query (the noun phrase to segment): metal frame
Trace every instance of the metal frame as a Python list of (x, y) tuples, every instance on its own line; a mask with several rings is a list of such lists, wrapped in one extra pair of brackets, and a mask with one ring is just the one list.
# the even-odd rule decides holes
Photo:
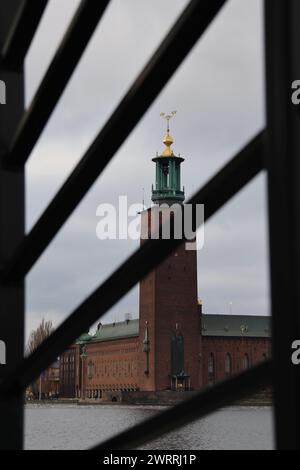
[(300, 17), (300, 2), (296, 0), (282, 1), (266, 0), (266, 59), (267, 81), (267, 121), (268, 126), (266, 154), (268, 171), (270, 239), (272, 302), (273, 336), (273, 351), (276, 368), (276, 374), (274, 378), (276, 433), (277, 441), (281, 449), (300, 449), (298, 430), (300, 419), (300, 369), (291, 364), (291, 346), (293, 341), (300, 338), (300, 292), (299, 288), (300, 272), (300, 254), (299, 250), (300, 230), (299, 216), (300, 212), (300, 193), (298, 177), (300, 168), (300, 126), (300, 117), (298, 109), (291, 101), (291, 83), (300, 77), (300, 33), (298, 21)]
[[(22, 167), (16, 172), (6, 171), (3, 164), (4, 158), (15, 128), (24, 113), (24, 78), (22, 66), (12, 70), (6, 65), (0, 62), (0, 72), (1, 78), (6, 84), (7, 104), (0, 107), (0, 240), (0, 266), (4, 265), (24, 238), (25, 224), (25, 211), (24, 207), (25, 191), (24, 169)], [(9, 365), (8, 373), (20, 363), (23, 357), (24, 342), (24, 282), (21, 280), (6, 286), (0, 281), (0, 312), (1, 338), (5, 343), (7, 348), (6, 355), (6, 360)], [(1, 422), (5, 422), (5, 432), (1, 438), (0, 447), (7, 449), (21, 448), (23, 444), (23, 401), (21, 396), (11, 396), (0, 402), (0, 408)], [(0, 1), (0, 47), (4, 42), (8, 32), (8, 26), (15, 16), (15, 12), (19, 10), (21, 4), (20, 0), (14, 0), (5, 6)]]
[[(8, 86), (8, 105), (0, 107), (0, 305), (1, 337), (4, 331), (8, 346), (8, 367), (3, 371), (0, 367), (0, 418), (6, 422), (5, 434), (0, 440), (0, 449), (22, 449), (22, 430), (23, 426), (22, 395), (24, 390), (62, 352), (148, 273), (174, 250), (180, 241), (149, 240), (80, 305), (40, 348), (28, 358), (22, 361), (24, 325), (24, 280), (26, 276), (114, 155), (223, 6), (226, 0), (192, 0), (110, 118), (75, 169), (29, 234), (24, 235), (24, 166), (50, 117), (110, 0), (99, 2), (83, 0), (28, 110), (24, 112), (23, 81), (23, 62), (47, 3), (41, 0), (32, 8), (32, 0), (10, 0), (9, 7), (0, 3), (0, 71)], [(205, 203), (207, 220), (267, 165), (269, 181), (270, 239), (273, 323), (274, 367), (270, 361), (199, 394), (194, 398), (100, 445), (97, 449), (125, 449), (134, 448), (153, 438), (203, 416), (250, 393), (263, 384), (273, 383), (275, 388), (275, 404), (277, 447), (299, 449), (300, 445), (297, 437), (299, 374), (290, 364), (290, 347), (296, 333), (300, 339), (299, 296), (297, 289), (300, 262), (297, 244), (300, 227), (297, 218), (300, 195), (297, 189), (297, 155), (300, 143), (297, 133), (299, 114), (291, 108), (289, 92), (291, 79), (296, 79), (299, 66), (296, 61), (299, 44), (296, 19), (300, 12), (298, 0), (266, 0), (266, 46), (268, 113), (267, 131), (257, 136), (191, 199), (192, 204)], [(285, 232), (278, 230), (278, 211), (284, 223)]]

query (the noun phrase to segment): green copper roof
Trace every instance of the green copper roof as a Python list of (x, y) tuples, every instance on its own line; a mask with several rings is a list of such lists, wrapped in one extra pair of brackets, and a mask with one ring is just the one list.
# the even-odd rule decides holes
[(270, 317), (263, 316), (219, 315), (203, 315), (202, 322), (202, 336), (229, 337), (250, 337), (267, 338), (271, 337), (271, 326)]
[(111, 340), (128, 337), (134, 337), (139, 335), (139, 320), (137, 319), (127, 321), (110, 324), (102, 325), (97, 332), (92, 338), (92, 342), (106, 341)]
[(78, 338), (77, 343), (85, 343), (91, 341), (92, 337), (90, 334), (86, 333), (83, 334)]
[[(213, 315), (202, 315), (202, 336), (207, 337), (211, 336), (218, 337), (246, 337), (269, 338), (271, 335), (271, 330), (270, 317), (257, 316)], [(133, 320), (102, 325), (100, 327), (94, 336), (87, 334), (82, 335), (77, 341), (78, 343), (95, 342), (99, 342), (139, 336), (139, 319)]]

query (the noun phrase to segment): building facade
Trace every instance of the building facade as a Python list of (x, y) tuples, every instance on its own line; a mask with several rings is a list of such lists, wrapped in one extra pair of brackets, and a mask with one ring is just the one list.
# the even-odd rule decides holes
[[(117, 400), (123, 392), (135, 392), (194, 391), (212, 385), (267, 359), (271, 355), (270, 326), (268, 317), (220, 315), (202, 315), (202, 304), (198, 301), (197, 282), (197, 250), (184, 243), (171, 255), (140, 282), (139, 311), (139, 319), (104, 325), (100, 324), (95, 335), (84, 334), (61, 358), (60, 363), (61, 396), (67, 398)], [(175, 205), (182, 215), (184, 210), (184, 190), (181, 186), (181, 165), (184, 159), (175, 155), (172, 149), (173, 140), (169, 130), (169, 115), (168, 120), (168, 129), (164, 140), (165, 148), (164, 152), (153, 159), (156, 166), (156, 179), (152, 194), (154, 207), (141, 213), (141, 244), (145, 243), (147, 236), (158, 230), (158, 236), (163, 239), (164, 221), (170, 218), (172, 222), (169, 232), (170, 238), (176, 234)]]
[(271, 336), (270, 321), (269, 317), (255, 316), (213, 315), (202, 315), (202, 326), (201, 330), (202, 342), (202, 368), (203, 386), (205, 387), (213, 385), (268, 359), (271, 357)]

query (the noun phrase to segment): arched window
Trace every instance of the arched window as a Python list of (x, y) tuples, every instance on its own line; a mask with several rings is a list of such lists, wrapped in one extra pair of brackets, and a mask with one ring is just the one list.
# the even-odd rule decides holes
[(243, 364), (243, 368), (244, 370), (248, 370), (250, 367), (250, 362), (249, 355), (247, 354), (244, 355)]
[(208, 381), (209, 385), (214, 385), (215, 383), (215, 359), (213, 353), (211, 353), (208, 358)]
[(232, 359), (230, 354), (229, 353), (226, 355), (225, 362), (225, 373), (226, 377), (230, 377), (232, 374)]

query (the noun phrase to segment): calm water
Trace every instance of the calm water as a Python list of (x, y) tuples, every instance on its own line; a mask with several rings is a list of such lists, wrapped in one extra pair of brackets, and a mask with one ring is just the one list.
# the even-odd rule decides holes
[[(94, 406), (81, 407), (70, 405), (28, 405), (25, 412), (26, 422), (25, 442), (27, 450), (63, 450), (86, 449), (98, 443), (102, 440), (164, 409), (157, 407)], [(158, 450), (217, 450), (225, 449), (244, 450), (273, 449), (272, 420), (272, 408), (233, 407), (224, 409), (202, 420), (177, 431), (147, 445), (147, 449)]]

